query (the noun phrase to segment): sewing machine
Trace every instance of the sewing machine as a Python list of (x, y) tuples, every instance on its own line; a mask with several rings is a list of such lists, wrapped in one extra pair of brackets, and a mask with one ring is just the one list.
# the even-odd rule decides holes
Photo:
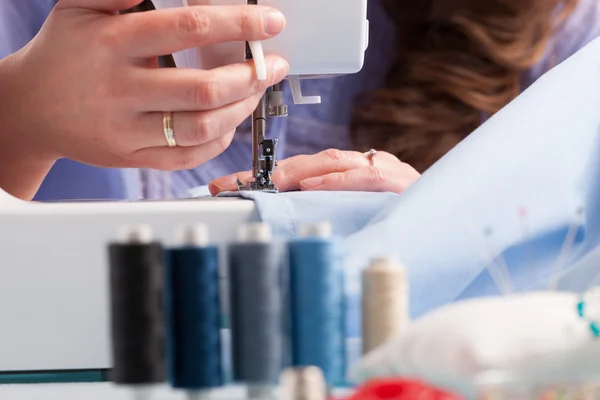
[[(204, 199), (173, 201), (119, 202), (27, 203), (14, 198), (0, 190), (0, 381), (22, 380), (13, 373), (83, 372), (88, 371), (92, 374), (61, 378), (38, 378), (44, 380), (102, 380), (101, 372), (111, 367), (108, 328), (108, 288), (106, 243), (113, 240), (122, 225), (143, 223), (151, 225), (157, 238), (168, 244), (173, 243), (173, 233), (179, 225), (200, 222), (208, 225), (212, 242), (221, 244), (234, 238), (238, 225), (258, 218), (253, 202), (239, 199)], [(300, 91), (301, 78), (318, 76), (355, 73), (361, 69), (368, 41), (367, 0), (259, 0), (259, 4), (279, 8), (287, 17), (287, 27), (281, 35), (260, 44), (230, 43), (191, 50), (174, 55), (177, 65), (211, 68), (254, 58), (258, 66), (263, 53), (278, 53), (288, 60), (291, 68), (289, 80), (296, 104), (315, 104), (320, 102), (319, 97), (304, 97)], [(277, 191), (270, 178), (277, 163), (276, 142), (265, 137), (267, 116), (278, 117), (287, 115), (287, 108), (281, 101), (281, 85), (268, 91), (253, 115), (253, 161), (254, 181), (239, 184), (241, 190)], [(253, 0), (189, 0), (189, 5), (240, 4), (257, 2)], [(183, 5), (183, 0), (154, 0), (155, 6), (159, 8)]]
[[(177, 66), (187, 66), (205, 69), (210, 69), (254, 59), (258, 77), (265, 77), (264, 53), (279, 54), (289, 62), (290, 70), (288, 79), (295, 104), (318, 104), (321, 100), (319, 96), (304, 96), (301, 89), (301, 78), (356, 73), (362, 68), (365, 51), (368, 45), (367, 0), (336, 1), (250, 0), (186, 0), (189, 5), (207, 5), (222, 4), (233, 5), (256, 4), (273, 7), (281, 11), (286, 17), (287, 23), (284, 32), (276, 37), (259, 43), (244, 43), (240, 42), (207, 46), (198, 51), (184, 51), (174, 55)], [(255, 190), (275, 192), (278, 190), (270, 178), (277, 165), (276, 146), (278, 141), (264, 137), (267, 131), (267, 117), (287, 117), (288, 110), (282, 99), (281, 84), (271, 87), (261, 100), (252, 117), (252, 149), (253, 163), (252, 168), (254, 180), (245, 183), (237, 181), (239, 190)], [(184, 5), (184, 0), (152, 0), (157, 8), (165, 8)]]

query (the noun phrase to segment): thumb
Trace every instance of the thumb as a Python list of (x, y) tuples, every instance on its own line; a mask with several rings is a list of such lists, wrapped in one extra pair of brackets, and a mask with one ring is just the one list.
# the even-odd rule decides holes
[(213, 180), (209, 185), (209, 190), (212, 196), (215, 196), (223, 192), (233, 191), (237, 191), (237, 179), (244, 183), (252, 178), (252, 173), (248, 171), (238, 173), (226, 176)]
[(129, 9), (140, 4), (144, 0), (59, 0), (56, 8), (81, 8), (104, 12), (117, 12)]

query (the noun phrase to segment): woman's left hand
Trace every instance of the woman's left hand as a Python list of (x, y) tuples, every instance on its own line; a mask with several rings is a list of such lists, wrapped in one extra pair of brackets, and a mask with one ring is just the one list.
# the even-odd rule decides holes
[[(273, 180), (280, 192), (300, 190), (305, 191), (361, 191), (401, 193), (421, 176), (414, 168), (387, 152), (365, 153), (329, 149), (315, 155), (301, 155), (280, 161), (273, 175)], [(212, 195), (216, 195), (222, 192), (237, 190), (236, 179), (244, 183), (252, 179), (251, 171), (247, 171), (215, 179), (209, 186)]]

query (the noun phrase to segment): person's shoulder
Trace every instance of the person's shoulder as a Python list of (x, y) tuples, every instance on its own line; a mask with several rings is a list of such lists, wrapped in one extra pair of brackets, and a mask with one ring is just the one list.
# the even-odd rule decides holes
[(547, 51), (543, 59), (529, 71), (529, 80), (533, 82), (546, 72), (567, 59), (587, 45), (595, 39), (600, 37), (600, 0), (579, 0), (573, 11), (569, 16), (557, 29), (554, 35), (549, 42)]

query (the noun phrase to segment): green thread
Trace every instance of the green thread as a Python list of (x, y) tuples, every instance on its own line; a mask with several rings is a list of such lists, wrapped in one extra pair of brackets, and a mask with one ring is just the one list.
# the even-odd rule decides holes
[(584, 301), (580, 301), (579, 303), (578, 301), (577, 308), (578, 314), (580, 318), (584, 318), (585, 316), (585, 305)]
[(590, 329), (592, 333), (595, 338), (599, 338), (600, 336), (600, 328), (597, 323), (593, 322), (590, 322)]
[(600, 338), (600, 326), (597, 322), (593, 321), (587, 319), (585, 314), (586, 304), (584, 300), (582, 300), (577, 303), (577, 311), (578, 315), (580, 318), (585, 320), (589, 325), (589, 329), (591, 333), (594, 338)]
[(0, 384), (42, 384), (65, 383), (95, 383), (108, 381), (106, 371), (98, 370), (96, 371), (74, 371), (20, 372), (0, 372)]

